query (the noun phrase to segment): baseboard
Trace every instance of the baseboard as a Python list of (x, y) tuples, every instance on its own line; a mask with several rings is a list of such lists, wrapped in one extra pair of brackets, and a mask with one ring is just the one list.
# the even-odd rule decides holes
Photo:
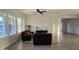
[(8, 44), (1, 49), (2, 50), (4, 50), (9, 46), (17, 41), (18, 39)]
[(74, 35), (78, 35), (79, 37), (79, 34), (72, 33), (68, 33), (66, 34)]

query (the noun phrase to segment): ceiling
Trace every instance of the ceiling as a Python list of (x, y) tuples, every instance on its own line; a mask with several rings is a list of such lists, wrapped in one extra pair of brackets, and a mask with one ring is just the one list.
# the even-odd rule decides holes
[[(73, 15), (79, 15), (79, 9), (39, 9), (41, 10), (45, 10), (47, 12), (44, 14), (48, 14), (59, 15), (70, 15), (68, 14)], [(27, 15), (36, 15), (37, 11), (36, 13), (36, 9), (19, 9), (19, 11)]]

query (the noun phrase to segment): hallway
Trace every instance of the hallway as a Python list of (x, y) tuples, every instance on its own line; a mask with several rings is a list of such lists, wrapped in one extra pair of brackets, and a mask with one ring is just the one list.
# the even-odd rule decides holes
[(78, 35), (64, 34), (62, 37), (63, 42), (59, 43), (52, 43), (52, 45), (51, 46), (47, 45), (41, 46), (34, 46), (32, 42), (33, 41), (29, 42), (23, 42), (20, 40), (11, 45), (4, 50), (79, 50), (79, 36)]

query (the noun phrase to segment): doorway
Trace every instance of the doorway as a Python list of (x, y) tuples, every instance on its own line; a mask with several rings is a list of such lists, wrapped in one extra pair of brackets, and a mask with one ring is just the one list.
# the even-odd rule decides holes
[(62, 26), (61, 32), (64, 34), (65, 34), (78, 35), (79, 35), (79, 18), (64, 18), (61, 20)]
[(68, 46), (72, 48), (72, 47), (76, 47), (76, 49), (78, 44), (79, 46), (79, 18), (63, 18), (61, 21), (62, 25), (61, 27), (62, 39), (63, 41), (62, 45), (67, 46), (68, 48)]

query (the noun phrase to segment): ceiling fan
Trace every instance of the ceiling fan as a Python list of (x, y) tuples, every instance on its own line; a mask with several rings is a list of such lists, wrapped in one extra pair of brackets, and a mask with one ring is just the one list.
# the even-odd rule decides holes
[(47, 11), (43, 11), (39, 9), (36, 9), (36, 12), (42, 15), (44, 15), (42, 14), (46, 12)]

